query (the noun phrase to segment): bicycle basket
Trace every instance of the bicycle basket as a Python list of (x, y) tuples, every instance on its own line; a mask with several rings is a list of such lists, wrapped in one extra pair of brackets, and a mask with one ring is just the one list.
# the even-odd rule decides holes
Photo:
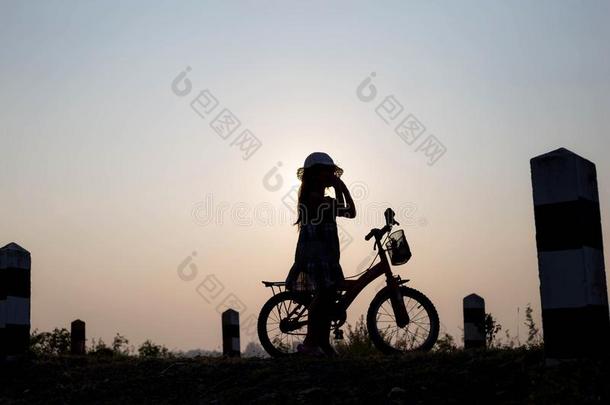
[(390, 234), (386, 243), (386, 250), (389, 254), (390, 260), (393, 265), (399, 265), (404, 264), (408, 262), (412, 255), (407, 241), (403, 230), (399, 230)]

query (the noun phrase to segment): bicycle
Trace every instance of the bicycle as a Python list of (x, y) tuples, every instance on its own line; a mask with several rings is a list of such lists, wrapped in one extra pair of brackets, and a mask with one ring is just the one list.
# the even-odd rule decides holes
[[(391, 233), (392, 227), (399, 224), (394, 218), (395, 212), (389, 207), (384, 213), (386, 224), (382, 229), (373, 228), (366, 236), (365, 240), (375, 239), (373, 247), (378, 252), (370, 266), (361, 273), (346, 279), (339, 287), (331, 309), (332, 319), (331, 326), (336, 340), (343, 339), (343, 332), (340, 328), (346, 321), (348, 307), (365, 287), (384, 274), (387, 284), (375, 296), (369, 305), (366, 321), (369, 336), (376, 348), (385, 354), (392, 354), (416, 351), (428, 351), (435, 345), (439, 332), (439, 318), (433, 303), (422, 293), (405, 285), (409, 280), (393, 274), (390, 265), (404, 265), (411, 257), (411, 252), (403, 231), (399, 230)], [(297, 345), (303, 341), (307, 331), (307, 309), (313, 298), (313, 294), (286, 290), (284, 282), (261, 281), (265, 286), (272, 289), (273, 295), (263, 306), (259, 314), (257, 328), (260, 341), (265, 350), (273, 357), (295, 354)], [(381, 260), (373, 266), (378, 256)]]

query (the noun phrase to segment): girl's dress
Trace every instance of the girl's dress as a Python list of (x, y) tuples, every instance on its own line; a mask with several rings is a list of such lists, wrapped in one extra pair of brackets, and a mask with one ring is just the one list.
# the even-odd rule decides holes
[(336, 287), (345, 278), (339, 263), (340, 255), (340, 250), (336, 218), (336, 199), (329, 197), (324, 197), (325, 202), (324, 207), (329, 209), (317, 210), (322, 213), (308, 218), (304, 215), (300, 230), (295, 255), (295, 260), (286, 279), (286, 289), (294, 291), (304, 291), (311, 292), (323, 289)]

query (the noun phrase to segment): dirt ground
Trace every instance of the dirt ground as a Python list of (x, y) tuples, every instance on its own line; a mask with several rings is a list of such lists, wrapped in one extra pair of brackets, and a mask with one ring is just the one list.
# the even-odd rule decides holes
[(397, 404), (464, 403), (610, 403), (610, 388), (609, 357), (569, 362), (546, 368), (542, 351), (514, 350), (494, 351), (416, 354), (397, 357), (374, 356), (327, 359), (294, 358), (274, 359), (233, 359), (219, 358), (171, 359), (67, 357), (27, 360), (0, 366), (0, 403), (183, 403), (220, 404), (253, 403), (267, 404), (280, 403), (390, 403)]

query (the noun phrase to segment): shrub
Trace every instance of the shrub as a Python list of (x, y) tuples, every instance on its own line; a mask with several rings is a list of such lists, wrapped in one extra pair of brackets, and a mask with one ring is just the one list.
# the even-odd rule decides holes
[(113, 339), (112, 346), (112, 352), (116, 355), (120, 355), (127, 356), (131, 354), (134, 350), (132, 346), (129, 346), (129, 340), (125, 337), (117, 333)]
[(536, 348), (542, 346), (542, 341), (541, 337), (539, 333), (539, 329), (534, 321), (532, 316), (533, 310), (531, 307), (530, 303), (528, 303), (525, 310), (526, 318), (525, 324), (528, 329), (527, 348)]
[(36, 329), (30, 334), (30, 351), (36, 355), (59, 355), (68, 354), (70, 351), (70, 344), (71, 340), (70, 333), (66, 328), (54, 328), (52, 332), (40, 332)]
[(133, 346), (129, 346), (129, 340), (123, 336), (117, 333), (113, 339), (111, 346), (109, 346), (100, 338), (98, 339), (92, 338), (91, 342), (91, 346), (89, 350), (89, 354), (100, 356), (128, 356), (132, 354), (134, 350)]
[(97, 341), (94, 337), (91, 340), (91, 346), (88, 352), (89, 354), (99, 356), (111, 356), (114, 354), (112, 349), (106, 345), (104, 341), (100, 338)]
[(243, 357), (248, 358), (246, 357), (251, 357), (264, 358), (269, 357), (269, 356), (262, 346), (259, 343), (250, 341), (247, 345), (243, 353)]
[(369, 336), (365, 321), (362, 314), (355, 325), (347, 324), (347, 332), (343, 341), (336, 341), (336, 349), (339, 354), (350, 355), (367, 355), (377, 353), (377, 352)]
[(142, 343), (138, 349), (138, 353), (139, 357), (150, 358), (165, 358), (172, 357), (170, 352), (165, 346), (156, 344), (149, 340), (147, 340), (143, 343)]
[(453, 336), (447, 333), (443, 333), (445, 334), (438, 339), (433, 349), (435, 352), (444, 353), (448, 353), (457, 351), (458, 349), (455, 343)]
[(486, 343), (487, 348), (499, 347), (499, 343), (497, 340), (497, 336), (500, 331), (502, 327), (493, 317), (491, 313), (487, 313), (485, 316), (484, 324)]

